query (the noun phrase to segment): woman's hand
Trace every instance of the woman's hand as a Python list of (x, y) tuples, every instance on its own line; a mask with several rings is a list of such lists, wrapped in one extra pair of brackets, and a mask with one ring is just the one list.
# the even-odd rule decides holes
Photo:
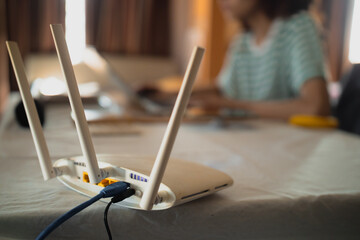
[(215, 111), (223, 108), (236, 109), (242, 109), (246, 110), (247, 106), (246, 102), (236, 100), (232, 100), (225, 97), (221, 95), (218, 91), (214, 91), (209, 93), (209, 92), (204, 94), (200, 93), (196, 93), (191, 97), (190, 102), (190, 106), (203, 108), (205, 110)]
[(330, 114), (330, 110), (328, 96), (326, 88), (326, 82), (321, 78), (312, 78), (305, 82), (301, 89), (300, 95), (298, 98), (274, 101), (242, 101), (225, 98), (218, 91), (205, 94), (195, 94), (190, 101), (191, 106), (203, 107), (206, 110), (218, 110), (222, 108), (235, 109), (239, 109), (247, 111), (257, 116), (261, 117), (288, 120), (291, 116), (301, 114), (305, 115), (326, 116)]

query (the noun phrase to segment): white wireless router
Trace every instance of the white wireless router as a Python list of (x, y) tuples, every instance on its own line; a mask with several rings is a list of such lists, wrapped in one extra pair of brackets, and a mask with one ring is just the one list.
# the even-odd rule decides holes
[(183, 116), (190, 96), (192, 87), (204, 53), (204, 48), (196, 47), (193, 52), (179, 93), (158, 153), (156, 158), (126, 157), (119, 155), (96, 155), (86, 120), (74, 73), (66, 43), (63, 30), (61, 25), (50, 25), (59, 59), (67, 84), (69, 98), (72, 110), (75, 115), (75, 123), (82, 150), (83, 156), (61, 159), (52, 164), (47, 146), (34, 103), (31, 94), (22, 59), (17, 44), (13, 42), (6, 42), (26, 112), (39, 160), (44, 180), (56, 177), (64, 184), (73, 190), (91, 197), (97, 195), (103, 187), (117, 181), (126, 181), (136, 190), (136, 194), (129, 198), (116, 204), (135, 209), (154, 210), (166, 209), (210, 194), (226, 188), (232, 185), (233, 181), (229, 176), (222, 172), (196, 163), (173, 159), (169, 162), (170, 154)]

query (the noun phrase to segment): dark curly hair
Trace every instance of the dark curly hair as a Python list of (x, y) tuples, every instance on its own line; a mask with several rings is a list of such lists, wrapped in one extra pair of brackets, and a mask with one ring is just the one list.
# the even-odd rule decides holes
[[(271, 19), (274, 19), (278, 17), (283, 18), (287, 18), (301, 11), (305, 11), (309, 10), (310, 7), (313, 1), (314, 0), (258, 0), (258, 9), (260, 9), (264, 11), (267, 16)], [(240, 21), (245, 31), (251, 31), (251, 29), (247, 21), (246, 20), (242, 20)]]
[(273, 19), (277, 17), (281, 17), (285, 18), (297, 13), (303, 10), (308, 10), (312, 2), (312, 0), (259, 0), (259, 6), (265, 13), (269, 18)]

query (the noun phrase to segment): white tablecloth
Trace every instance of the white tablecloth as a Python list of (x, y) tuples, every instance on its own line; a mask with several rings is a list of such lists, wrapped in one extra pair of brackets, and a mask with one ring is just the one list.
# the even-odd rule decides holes
[[(198, 162), (226, 172), (235, 180), (232, 187), (218, 193), (168, 210), (147, 212), (114, 206), (110, 207), (109, 222), (115, 239), (327, 239), (360, 239), (360, 138), (335, 130), (322, 130), (306, 129), (290, 126), (285, 123), (261, 120), (245, 120), (220, 129), (213, 124), (197, 125), (186, 124), (181, 127), (171, 156), (187, 160)], [(32, 239), (55, 218), (88, 198), (68, 189), (55, 179), (44, 183), (29, 130), (21, 128), (13, 121), (4, 123), (0, 138), (0, 239)], [(140, 135), (125, 135), (93, 136), (96, 153), (107, 153), (150, 156), (156, 155), (166, 124), (144, 124), (134, 126), (140, 131)], [(52, 160), (68, 156), (82, 155), (74, 126), (69, 117), (69, 108), (61, 105), (48, 105), (47, 110), (45, 132)], [(103, 223), (103, 213), (106, 203), (99, 202), (80, 213), (64, 224), (50, 235), (49, 239), (107, 239), (106, 233)]]

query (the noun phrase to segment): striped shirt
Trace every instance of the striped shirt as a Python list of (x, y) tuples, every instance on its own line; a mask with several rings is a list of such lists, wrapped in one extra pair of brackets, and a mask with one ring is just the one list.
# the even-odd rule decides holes
[(285, 20), (278, 19), (273, 22), (266, 39), (260, 46), (256, 46), (252, 33), (245, 33), (235, 39), (229, 49), (227, 62), (224, 67), (219, 76), (219, 86), (225, 96), (235, 99), (260, 101), (261, 100), (277, 100), (294, 98), (298, 96), (303, 85), (308, 80), (315, 77), (324, 77), (324, 70), (323, 55), (320, 37), (317, 30), (316, 26), (311, 17), (307, 12), (300, 12)]

